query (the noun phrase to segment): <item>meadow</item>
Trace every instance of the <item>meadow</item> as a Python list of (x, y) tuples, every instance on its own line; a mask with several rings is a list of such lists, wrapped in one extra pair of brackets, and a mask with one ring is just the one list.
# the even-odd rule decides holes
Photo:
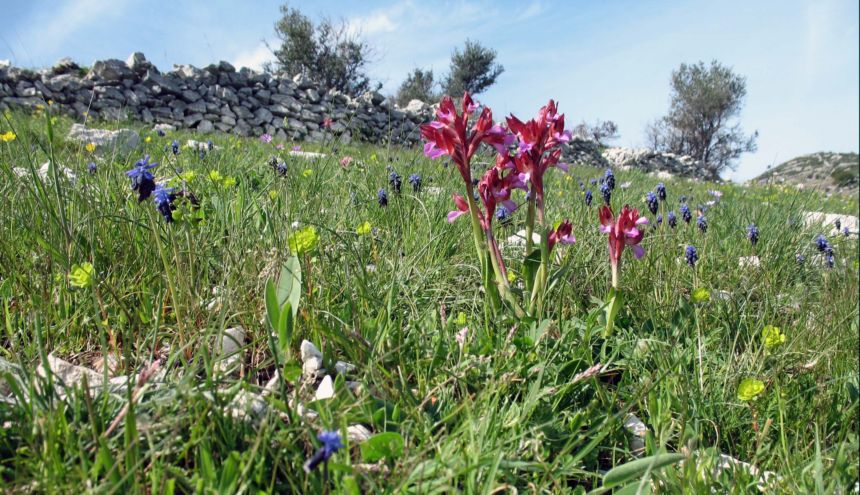
[[(615, 300), (606, 234), (598, 229), (605, 170), (572, 164), (569, 171), (549, 170), (544, 179), (547, 224), (569, 219), (576, 243), (555, 245), (538, 309), (518, 314), (491, 293), (465, 217), (449, 223), (453, 193), (464, 194), (464, 183), (451, 159), (428, 159), (417, 149), (332, 142), (298, 143), (170, 131), (164, 135), (130, 122), (141, 134), (141, 148), (125, 154), (64, 140), (72, 121), (45, 109), (36, 116), (8, 112), (0, 122), (0, 150), (0, 307), (2, 313), (0, 389), (0, 490), (6, 493), (756, 493), (849, 493), (858, 482), (858, 240), (802, 221), (806, 210), (858, 215), (857, 197), (830, 196), (781, 186), (759, 187), (661, 179), (632, 170), (614, 170), (613, 211), (629, 203), (651, 221), (641, 226), (643, 258), (623, 253), (617, 286), (624, 296)], [(493, 223), (514, 297), (527, 293), (534, 267), (516, 233), (526, 226), (525, 207)], [(155, 180), (172, 189), (168, 209), (132, 190), (127, 171), (148, 154)], [(65, 383), (52, 371), (57, 358), (92, 371), (80, 383)], [(240, 352), (225, 356), (224, 330), (243, 327)], [(471, 164), (477, 178), (494, 162), (490, 147), (477, 152)], [(660, 225), (645, 201), (661, 181), (667, 196), (657, 204)], [(833, 252), (832, 268), (815, 243), (821, 233)], [(322, 370), (308, 369), (308, 359), (317, 357), (305, 339), (320, 350)], [(694, 211), (688, 224), (679, 212), (682, 201)], [(696, 226), (698, 205), (703, 206), (707, 229)], [(525, 204), (526, 192), (515, 190), (509, 199)], [(633, 415), (647, 430), (630, 433)], [(327, 460), (302, 469), (320, 451)], [(296, 148), (325, 155), (311, 158), (292, 152)], [(749, 226), (755, 224), (758, 242), (751, 242)], [(317, 435), (337, 431), (337, 442)], [(727, 465), (725, 455), (748, 464)]]

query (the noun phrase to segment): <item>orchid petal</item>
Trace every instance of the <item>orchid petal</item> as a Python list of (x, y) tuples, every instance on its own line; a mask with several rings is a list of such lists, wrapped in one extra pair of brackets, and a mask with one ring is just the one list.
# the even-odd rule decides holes
[(640, 236), (640, 232), (637, 228), (633, 227), (625, 230), (624, 229), (624, 233), (626, 237), (633, 238)]
[(447, 220), (449, 223), (453, 223), (457, 218), (466, 213), (467, 212), (459, 210), (456, 210), (449, 212), (447, 216)]
[(559, 162), (554, 165), (555, 167), (560, 169), (566, 173), (569, 173), (569, 165), (566, 163)]
[(643, 247), (637, 244), (630, 247), (633, 252), (634, 256), (636, 259), (640, 259), (645, 255), (645, 251)]
[(570, 234), (564, 236), (558, 241), (562, 244), (572, 244), (576, 242), (576, 240), (574, 236)]
[(509, 213), (513, 213), (517, 208), (517, 203), (514, 201), (509, 199), (501, 202), (502, 206), (503, 206), (507, 209)]
[(635, 222), (636, 225), (648, 225), (649, 223), (649, 221), (647, 217), (639, 217)]

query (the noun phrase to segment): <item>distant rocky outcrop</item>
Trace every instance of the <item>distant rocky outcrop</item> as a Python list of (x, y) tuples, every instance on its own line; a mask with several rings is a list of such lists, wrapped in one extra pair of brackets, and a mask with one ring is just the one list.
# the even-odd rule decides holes
[(175, 65), (173, 71), (162, 73), (140, 53), (136, 51), (125, 61), (114, 59), (96, 61), (87, 71), (70, 59), (61, 59), (52, 68), (37, 71), (0, 64), (0, 109), (11, 108), (34, 109), (50, 100), (61, 112), (94, 120), (134, 120), (196, 130), (204, 134), (216, 130), (245, 136), (266, 134), (298, 140), (320, 140), (330, 136), (347, 142), (354, 138), (374, 142), (417, 143), (419, 139), (418, 126), (430, 118), (431, 107), (419, 101), (413, 101), (404, 109), (397, 108), (376, 91), (354, 97), (322, 87), (300, 74), (294, 78), (280, 77), (243, 68), (238, 70), (224, 61), (202, 68), (186, 65)]
[(788, 184), (804, 189), (818, 189), (827, 193), (837, 192), (857, 195), (860, 182), (860, 158), (857, 153), (847, 153), (819, 152), (794, 158), (770, 169), (749, 182), (761, 184)]
[(620, 147), (612, 147), (604, 148), (595, 140), (578, 136), (574, 136), (568, 144), (563, 148), (563, 157), (568, 163), (589, 165), (602, 168), (613, 168), (622, 170), (633, 169), (638, 169), (648, 173), (659, 173), (688, 178), (716, 181), (719, 177), (714, 177), (711, 172), (698, 161), (692, 157), (654, 151), (647, 149), (635, 149)]

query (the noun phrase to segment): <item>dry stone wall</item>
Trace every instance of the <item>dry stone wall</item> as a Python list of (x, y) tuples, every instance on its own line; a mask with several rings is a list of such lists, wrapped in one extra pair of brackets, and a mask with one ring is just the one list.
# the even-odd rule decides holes
[(11, 108), (33, 109), (49, 100), (66, 113), (95, 120), (119, 120), (132, 119), (154, 124), (160, 123), (207, 133), (217, 130), (245, 136), (266, 134), (298, 140), (320, 140), (330, 134), (348, 142), (354, 138), (374, 142), (391, 142), (414, 145), (419, 140), (418, 125), (430, 118), (431, 108), (417, 100), (404, 109), (393, 106), (378, 92), (371, 92), (355, 97), (321, 87), (304, 77), (282, 78), (244, 68), (237, 70), (225, 61), (202, 68), (179, 64), (170, 72), (162, 73), (140, 53), (136, 51), (125, 61), (115, 59), (96, 61), (90, 69), (85, 71), (70, 59), (62, 59), (51, 68), (37, 71), (0, 65), (0, 109)]

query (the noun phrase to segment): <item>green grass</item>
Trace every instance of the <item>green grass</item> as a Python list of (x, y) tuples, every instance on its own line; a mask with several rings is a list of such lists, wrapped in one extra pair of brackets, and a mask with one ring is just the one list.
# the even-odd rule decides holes
[[(547, 320), (537, 322), (487, 314), (467, 219), (446, 223), (452, 192), (461, 192), (458, 173), (407, 148), (302, 143), (304, 149), (329, 154), (319, 162), (293, 158), (253, 139), (212, 136), (219, 149), (202, 158), (186, 148), (175, 158), (164, 146), (196, 136), (179, 132), (163, 137), (140, 127), (145, 149), (126, 155), (95, 153), (61, 139), (71, 123), (61, 118), (51, 140), (46, 119), (15, 114), (0, 121), (0, 134), (12, 128), (18, 139), (0, 145), (0, 316), (0, 356), (15, 365), (4, 377), (13, 397), (0, 403), (0, 491), (7, 493), (376, 493), (584, 493), (602, 487), (605, 473), (634, 459), (623, 421), (632, 412), (649, 426), (645, 456), (680, 451), (685, 461), (649, 471), (643, 485), (668, 493), (751, 492), (757, 478), (739, 471), (716, 476), (710, 467), (721, 452), (779, 474), (769, 493), (846, 493), (858, 480), (858, 239), (832, 238), (838, 263), (832, 271), (815, 263), (814, 231), (798, 224), (804, 210), (858, 214), (857, 197), (823, 197), (799, 190), (667, 181), (670, 208), (685, 194), (692, 206), (711, 200), (707, 190), (719, 187), (724, 198), (707, 212), (709, 231), (702, 235), (693, 224), (647, 230), (642, 261), (625, 254), (620, 278), (625, 300), (612, 335), (604, 340), (600, 317), (610, 278), (605, 237), (598, 232), (596, 207), (586, 208), (577, 181), (601, 177), (603, 170), (574, 166), (571, 179), (556, 171), (548, 179), (548, 221), (571, 218), (578, 243), (561, 249), (560, 276), (548, 295)], [(259, 392), (276, 370), (264, 309), (265, 283), (289, 257), (288, 238), (295, 222), (318, 230), (318, 248), (301, 256), (303, 283), (295, 331), (281, 367), (295, 368), (302, 338), (321, 348), (328, 370), (337, 359), (352, 363), (362, 390), (352, 393), (341, 376), (335, 380), (336, 398), (310, 403), (313, 387), (286, 373), (262, 414), (248, 421), (230, 415), (230, 400), (241, 391)], [(157, 179), (172, 179), (178, 170), (196, 172), (188, 187), (200, 201), (203, 221), (166, 224), (149, 201), (138, 204), (124, 173), (145, 152), (158, 162)], [(132, 396), (134, 386), (66, 390), (43, 374), (49, 352), (102, 373), (99, 357), (112, 352), (121, 362), (117, 375), (135, 373), (158, 357), (166, 373), (148, 384), (115, 430), (105, 432)], [(403, 443), (372, 464), (373, 449), (350, 445), (330, 459), (327, 481), (320, 470), (306, 475), (301, 464), (319, 447), (315, 435), (324, 428), (345, 431), (352, 424), (364, 424), (375, 434), (394, 431)], [(216, 350), (222, 330), (240, 324), (248, 331), (241, 374), (216, 372)], [(617, 183), (631, 182), (629, 190), (615, 189), (614, 206), (630, 203), (645, 210), (644, 195), (658, 180), (635, 171), (616, 171)], [(77, 174), (77, 184), (13, 174), (13, 166), (35, 170), (51, 157)], [(96, 284), (90, 288), (73, 288), (67, 274), (82, 261), (94, 264)], [(752, 402), (738, 400), (737, 385), (747, 376), (763, 380), (766, 389)], [(777, 325), (787, 337), (783, 344), (765, 351), (760, 332), (765, 325)], [(277, 176), (265, 162), (276, 153), (290, 165), (286, 178)], [(395, 195), (387, 183), (389, 165), (404, 177), (404, 193)], [(319, 417), (303, 420), (289, 404), (298, 395)], [(603, 375), (575, 382), (572, 377), (599, 362), (609, 367)], [(525, 212), (517, 212), (512, 225), (496, 227), (500, 240), (521, 229)], [(700, 259), (695, 271), (683, 262), (684, 247), (696, 245)], [(405, 179), (414, 171), (424, 177), (424, 191), (414, 194)], [(762, 237), (754, 249), (746, 239), (746, 225), (756, 222)], [(709, 290), (710, 302), (692, 304), (689, 296), (696, 287)], [(760, 268), (739, 268), (738, 257), (759, 255)], [(521, 249), (512, 249), (506, 261), (521, 274)], [(389, 207), (377, 206), (376, 191), (388, 189)], [(213, 171), (237, 181), (233, 186), (209, 178)], [(462, 350), (454, 336), (465, 326), (469, 332)], [(366, 221), (376, 230), (357, 236), (355, 229)], [(348, 154), (356, 161), (346, 169), (337, 162)], [(92, 176), (85, 169), (91, 158), (99, 167)], [(797, 252), (807, 257), (805, 266), (795, 264)]]

